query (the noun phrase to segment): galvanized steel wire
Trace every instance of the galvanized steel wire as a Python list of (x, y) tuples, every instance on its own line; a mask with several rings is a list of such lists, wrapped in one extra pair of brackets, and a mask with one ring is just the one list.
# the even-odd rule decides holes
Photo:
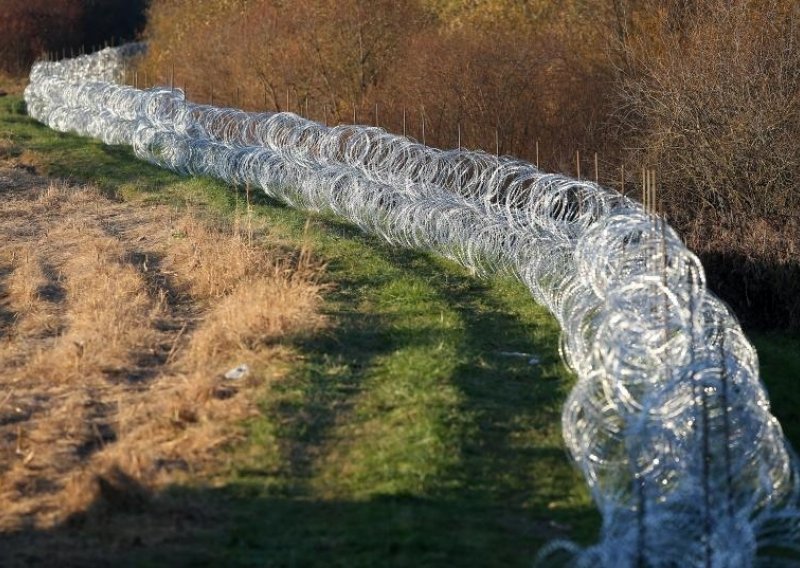
[(255, 113), (190, 103), (180, 90), (164, 88), (139, 89), (117, 84), (124, 61), (144, 48), (135, 44), (65, 61), (36, 63), (25, 96), (30, 115), (53, 128), (132, 147), (138, 157), (182, 174), (212, 176), (232, 184), (258, 187), (274, 199), (300, 209), (334, 215), (394, 244), (445, 256), (481, 274), (511, 273), (527, 286), (535, 300), (549, 309), (562, 325), (562, 356), (579, 378), (564, 406), (562, 425), (566, 445), (604, 518), (600, 542), (585, 549), (564, 541), (551, 543), (540, 552), (541, 564), (595, 567), (674, 566), (721, 567), (800, 565), (800, 516), (796, 460), (769, 405), (759, 374), (757, 355), (731, 311), (707, 289), (702, 265), (663, 219), (616, 192), (587, 181), (541, 172), (530, 163), (480, 152), (436, 149), (374, 127), (352, 125), (326, 126), (290, 113)]

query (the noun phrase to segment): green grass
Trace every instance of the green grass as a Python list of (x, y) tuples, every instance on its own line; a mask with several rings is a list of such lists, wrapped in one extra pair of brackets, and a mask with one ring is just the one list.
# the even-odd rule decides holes
[(790, 335), (773, 331), (771, 332), (752, 332), (749, 336), (757, 350), (762, 377), (767, 387), (770, 396), (773, 412), (779, 419), (786, 435), (796, 449), (800, 449), (800, 391), (796, 382), (800, 379), (800, 335)]
[[(582, 480), (568, 462), (560, 435), (560, 408), (574, 380), (558, 358), (558, 325), (521, 285), (508, 279), (477, 280), (453, 263), (387, 245), (333, 219), (303, 214), (262, 198), (254, 208), (276, 238), (298, 247), (305, 243), (327, 264), (326, 278), (332, 284), (324, 306), (332, 322), (331, 329), (298, 345), (300, 356), (285, 379), (274, 384), (261, 400), (262, 414), (248, 423), (249, 440), (230, 452), (230, 472), (215, 489), (198, 484), (176, 487), (153, 501), (162, 518), (189, 526), (170, 541), (156, 543), (144, 527), (137, 536), (144, 546), (126, 546), (119, 527), (126, 517), (103, 524), (69, 526), (62, 529), (90, 545), (112, 542), (128, 552), (126, 558), (135, 565), (388, 566), (529, 566), (539, 546), (551, 538), (571, 538), (587, 544), (596, 538), (600, 522)], [(212, 180), (182, 178), (135, 160), (131, 151), (53, 132), (25, 117), (18, 98), (0, 99), (0, 137), (10, 137), (17, 146), (35, 153), (42, 173), (94, 184), (124, 199), (206, 207), (217, 214), (231, 215), (241, 198), (232, 189)], [(800, 441), (797, 417), (799, 397), (790, 379), (800, 375), (800, 339), (775, 334), (756, 336), (766, 382), (778, 398), (774, 407), (792, 441)], [(541, 362), (532, 366), (525, 357), (508, 356), (509, 352), (534, 353)]]
[[(231, 468), (220, 489), (196, 485), (172, 488), (169, 499), (203, 503), (223, 519), (215, 530), (192, 529), (174, 543), (130, 552), (138, 565), (172, 565), (176, 558), (193, 558), (192, 563), (283, 566), (445, 566), (530, 565), (538, 546), (554, 537), (592, 541), (600, 524), (582, 480), (568, 462), (560, 433), (560, 407), (574, 380), (558, 359), (558, 325), (543, 309), (535, 305), (522, 285), (508, 279), (477, 280), (449, 261), (389, 246), (331, 218), (306, 215), (261, 198), (254, 209), (276, 238), (295, 246), (306, 244), (326, 263), (326, 278), (332, 284), (324, 305), (333, 327), (297, 345), (302, 357), (262, 398), (262, 416), (249, 422), (249, 440), (230, 452)], [(217, 214), (231, 215), (241, 199), (234, 190), (213, 180), (182, 178), (136, 160), (130, 151), (51, 131), (23, 115), (17, 98), (0, 99), (0, 134), (31, 153), (41, 173), (96, 185), (122, 199), (204, 207)], [(117, 522), (68, 529), (87, 542), (103, 542), (121, 531)], [(538, 366), (504, 352), (534, 353), (541, 361)]]

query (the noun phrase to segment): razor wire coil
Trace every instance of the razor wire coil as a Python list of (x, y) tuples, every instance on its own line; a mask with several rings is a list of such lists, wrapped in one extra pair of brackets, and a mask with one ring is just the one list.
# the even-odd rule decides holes
[(596, 567), (672, 566), (723, 567), (800, 565), (800, 514), (796, 463), (760, 381), (756, 354), (731, 311), (707, 289), (702, 266), (667, 223), (630, 199), (594, 183), (542, 172), (530, 163), (477, 151), (439, 150), (374, 127), (351, 125), (325, 126), (291, 113), (255, 113), (190, 103), (180, 90), (157, 88), (142, 90), (118, 84), (125, 62), (145, 49), (139, 43), (69, 60), (35, 64), (25, 96), (30, 115), (53, 128), (133, 147), (137, 157), (182, 174), (212, 176), (233, 184), (258, 187), (271, 197), (296, 208), (338, 216), (396, 245), (427, 251), (452, 259), (479, 274), (513, 273), (538, 301), (552, 312), (562, 327), (561, 355), (579, 378), (563, 407), (562, 425), (565, 444), (589, 486), (604, 519), (600, 542), (585, 549), (566, 542), (553, 542), (539, 553), (542, 564)]

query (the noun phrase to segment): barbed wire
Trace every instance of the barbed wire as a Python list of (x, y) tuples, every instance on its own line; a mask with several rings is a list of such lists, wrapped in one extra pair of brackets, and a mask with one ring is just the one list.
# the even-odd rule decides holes
[(352, 125), (326, 126), (290, 113), (255, 113), (190, 103), (180, 90), (157, 88), (142, 90), (117, 84), (125, 61), (145, 48), (137, 44), (60, 62), (35, 64), (25, 96), (30, 115), (57, 130), (94, 137), (106, 143), (131, 145), (139, 158), (183, 174), (211, 176), (233, 184), (261, 188), (268, 196), (299, 209), (336, 215), (393, 244), (439, 254), (481, 274), (511, 273), (526, 285), (535, 300), (551, 311), (562, 327), (561, 353), (579, 378), (563, 407), (562, 424), (565, 443), (604, 518), (601, 541), (585, 549), (567, 542), (552, 542), (538, 554), (541, 564), (597, 567), (672, 566), (723, 567), (800, 565), (800, 514), (796, 460), (769, 405), (759, 374), (757, 356), (732, 312), (706, 288), (703, 267), (664, 219), (623, 195), (590, 182), (542, 172), (530, 163), (477, 151), (439, 150), (374, 127)]

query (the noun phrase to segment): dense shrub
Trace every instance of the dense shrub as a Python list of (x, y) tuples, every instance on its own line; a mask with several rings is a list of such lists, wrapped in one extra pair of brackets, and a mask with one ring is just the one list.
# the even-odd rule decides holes
[(79, 42), (81, 37), (79, 24), (82, 14), (80, 3), (74, 1), (28, 0), (5, 0), (0, 15), (0, 70), (13, 73), (23, 73), (35, 58), (46, 51), (61, 50), (65, 47)]
[[(658, 170), (660, 197), (671, 222), (705, 261), (711, 285), (750, 325), (800, 326), (800, 91), (800, 3), (788, 0), (340, 0), (152, 0), (145, 34), (151, 49), (138, 74), (139, 85), (176, 83), (194, 100), (251, 109), (291, 110), (321, 121), (373, 123), (441, 147), (461, 146), (517, 155), (550, 170), (576, 174), (575, 150), (581, 150), (584, 177), (593, 177), (592, 153), (600, 152), (600, 182), (620, 187), (620, 166), (626, 166), (628, 191), (638, 199), (636, 172), (644, 165)], [(6, 66), (22, 67), (39, 52), (100, 40), (92, 32), (123, 36), (136, 27), (143, 1), (107, 0), (100, 9), (100, 0), (8, 0), (0, 19), (0, 57)]]
[(49, 53), (58, 57), (85, 49), (90, 50), (107, 42), (133, 38), (143, 26), (147, 0), (3, 0), (0, 10), (0, 71), (15, 74), (25, 73), (35, 59)]
[(156, 0), (152, 5), (146, 35), (152, 48), (142, 72), (142, 80), (168, 82), (172, 78), (195, 99), (214, 102), (252, 108), (291, 109), (321, 120), (375, 122), (395, 132), (405, 131), (421, 140), (424, 113), (426, 143), (443, 147), (456, 147), (460, 129), (462, 145), (502, 151), (535, 160), (536, 139), (540, 139), (542, 161), (552, 169), (572, 164), (576, 146), (600, 148), (602, 116), (608, 115), (611, 69), (604, 47), (603, 30), (587, 24), (592, 12), (581, 2), (565, 2), (560, 9), (541, 1), (542, 10), (517, 10), (518, 2), (451, 3), (416, 0), (298, 0), (290, 3), (276, 0), (225, 1)]
[(82, 42), (87, 46), (100, 46), (107, 42), (116, 43), (133, 39), (142, 31), (146, 22), (146, 10), (149, 0), (80, 0), (83, 7), (83, 17), (81, 23), (82, 35)]
[(671, 220), (686, 237), (688, 245), (704, 259), (711, 284), (748, 323), (759, 325), (789, 324), (800, 326), (800, 133), (800, 5), (786, 0), (707, 0), (695, 3), (678, 3), (657, 18), (633, 15), (624, 47), (619, 83), (623, 97), (618, 108), (632, 160), (659, 168), (665, 208)]

